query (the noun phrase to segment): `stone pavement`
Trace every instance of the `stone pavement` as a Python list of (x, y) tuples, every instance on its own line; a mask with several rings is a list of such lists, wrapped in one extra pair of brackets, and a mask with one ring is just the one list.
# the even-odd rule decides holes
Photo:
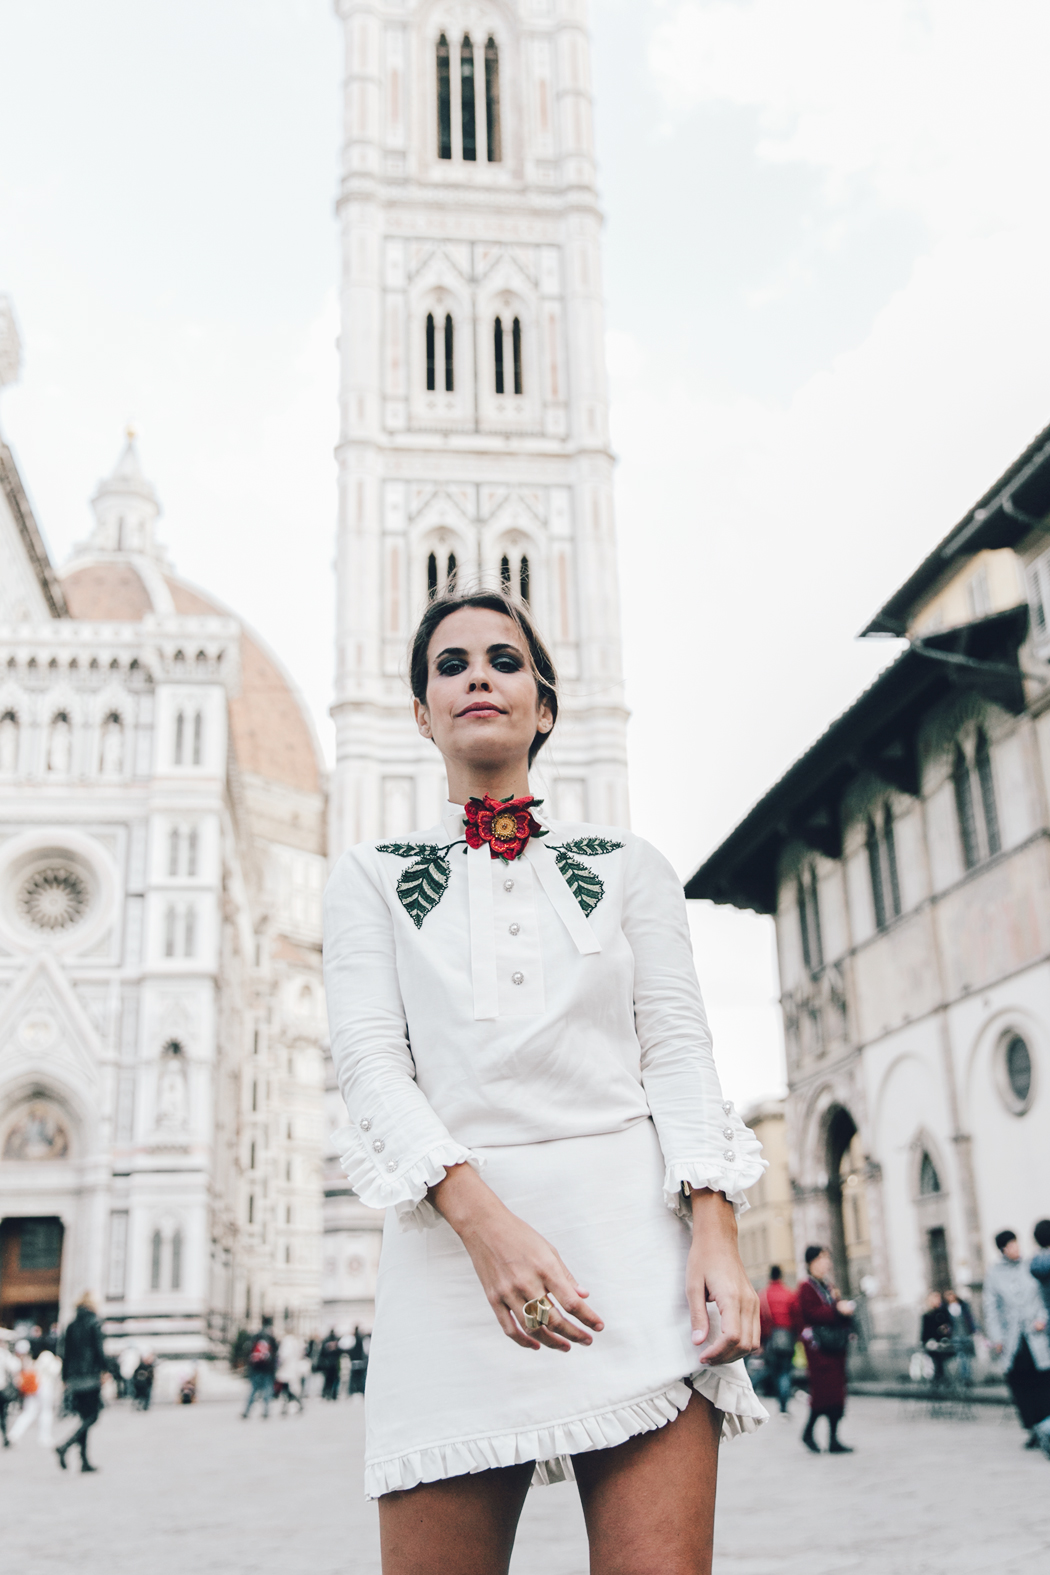
[[(328, 1405), (314, 1399), (305, 1414), (242, 1422), (230, 1402), (158, 1407), (144, 1416), (118, 1404), (105, 1412), (93, 1436), (99, 1475), (81, 1477), (74, 1461), (65, 1475), (31, 1435), (0, 1456), (0, 1546), (7, 1575), (214, 1575), (379, 1575), (376, 1509), (361, 1498), (362, 1414), (358, 1401)], [(1013, 1414), (987, 1407), (968, 1423), (928, 1418), (913, 1403), (863, 1397), (851, 1403), (843, 1435), (858, 1448), (854, 1456), (810, 1457), (797, 1442), (804, 1409), (786, 1423), (776, 1416), (758, 1434), (722, 1447), (715, 1575), (1019, 1575), (1045, 1575), (1050, 1568), (1050, 1462), (1025, 1451)], [(530, 1493), (512, 1565), (513, 1575), (588, 1575), (585, 1539), (575, 1488), (566, 1484)]]

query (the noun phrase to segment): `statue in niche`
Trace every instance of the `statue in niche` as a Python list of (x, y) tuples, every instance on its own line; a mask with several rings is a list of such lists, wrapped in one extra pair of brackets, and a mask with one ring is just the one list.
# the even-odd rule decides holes
[(185, 1056), (182, 1045), (178, 1041), (172, 1040), (166, 1044), (162, 1053), (158, 1088), (157, 1127), (169, 1131), (183, 1131), (188, 1123), (188, 1097)]
[(49, 736), (47, 767), (48, 771), (57, 775), (68, 775), (71, 763), (71, 736), (72, 732), (68, 716), (63, 712), (59, 712), (52, 721)]
[(67, 1157), (69, 1150), (68, 1134), (57, 1114), (48, 1104), (34, 1101), (25, 1108), (7, 1133), (3, 1148), (3, 1159), (9, 1161), (36, 1161), (59, 1160)]
[(19, 724), (15, 713), (8, 711), (0, 719), (0, 775), (11, 776), (16, 773), (18, 765)]
[(100, 763), (101, 775), (109, 777), (121, 776), (123, 767), (123, 728), (120, 716), (115, 712), (107, 716), (103, 725), (101, 740)]

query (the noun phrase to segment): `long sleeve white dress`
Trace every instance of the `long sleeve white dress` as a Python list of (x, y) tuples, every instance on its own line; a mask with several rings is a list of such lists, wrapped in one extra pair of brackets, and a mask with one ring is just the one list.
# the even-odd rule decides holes
[[(325, 893), (324, 963), (333, 1056), (351, 1124), (337, 1133), (348, 1178), (364, 1203), (387, 1210), (366, 1396), (366, 1494), (370, 1497), (461, 1474), (534, 1460), (538, 1482), (570, 1477), (572, 1454), (609, 1447), (675, 1418), (695, 1388), (724, 1413), (723, 1436), (752, 1430), (766, 1418), (741, 1362), (700, 1367), (684, 1289), (690, 1234), (682, 1184), (721, 1191), (740, 1209), (765, 1167), (758, 1141), (721, 1093), (694, 965), (682, 887), (670, 864), (650, 845), (623, 829), (554, 821), (510, 864), (465, 844), (463, 810), (450, 804), (444, 822), (409, 841), (359, 845), (340, 858)], [(460, 1239), (426, 1200), (427, 1189), (462, 1161), (476, 1166), (508, 1207), (551, 1241), (605, 1323), (591, 1346), (562, 1353), (521, 1349), (502, 1333)]]

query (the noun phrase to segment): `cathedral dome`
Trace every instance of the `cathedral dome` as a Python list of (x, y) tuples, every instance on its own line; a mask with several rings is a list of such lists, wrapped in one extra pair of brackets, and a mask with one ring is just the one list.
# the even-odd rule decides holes
[[(231, 739), (240, 771), (308, 793), (322, 792), (322, 765), (312, 723), (291, 681), (274, 656), (233, 612), (195, 587), (174, 576), (152, 541), (152, 518), (157, 511), (151, 488), (142, 476), (131, 433), (114, 474), (101, 485), (94, 501), (99, 524), (89, 543), (60, 576), (70, 616), (78, 621), (139, 622), (148, 614), (233, 617), (240, 625), (241, 691), (229, 701)], [(120, 545), (137, 503), (140, 513), (134, 540), (147, 551), (122, 551)], [(140, 524), (143, 502), (148, 506), (148, 518)], [(120, 508), (125, 495), (128, 505), (126, 513)]]

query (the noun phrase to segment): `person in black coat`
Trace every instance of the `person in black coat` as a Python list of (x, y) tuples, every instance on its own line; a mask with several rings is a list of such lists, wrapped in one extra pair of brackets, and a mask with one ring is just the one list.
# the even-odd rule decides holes
[(73, 1434), (56, 1451), (61, 1468), (66, 1470), (66, 1452), (79, 1446), (82, 1472), (92, 1472), (99, 1469), (88, 1462), (87, 1437), (101, 1411), (101, 1382), (106, 1363), (101, 1329), (90, 1293), (85, 1293), (78, 1304), (75, 1317), (67, 1327), (62, 1340), (62, 1376), (67, 1395), (80, 1419), (80, 1424)]
[(927, 1305), (922, 1317), (920, 1338), (922, 1346), (931, 1357), (934, 1367), (934, 1383), (944, 1383), (946, 1363), (954, 1353), (954, 1326), (951, 1314), (940, 1292), (931, 1292), (927, 1299)]

